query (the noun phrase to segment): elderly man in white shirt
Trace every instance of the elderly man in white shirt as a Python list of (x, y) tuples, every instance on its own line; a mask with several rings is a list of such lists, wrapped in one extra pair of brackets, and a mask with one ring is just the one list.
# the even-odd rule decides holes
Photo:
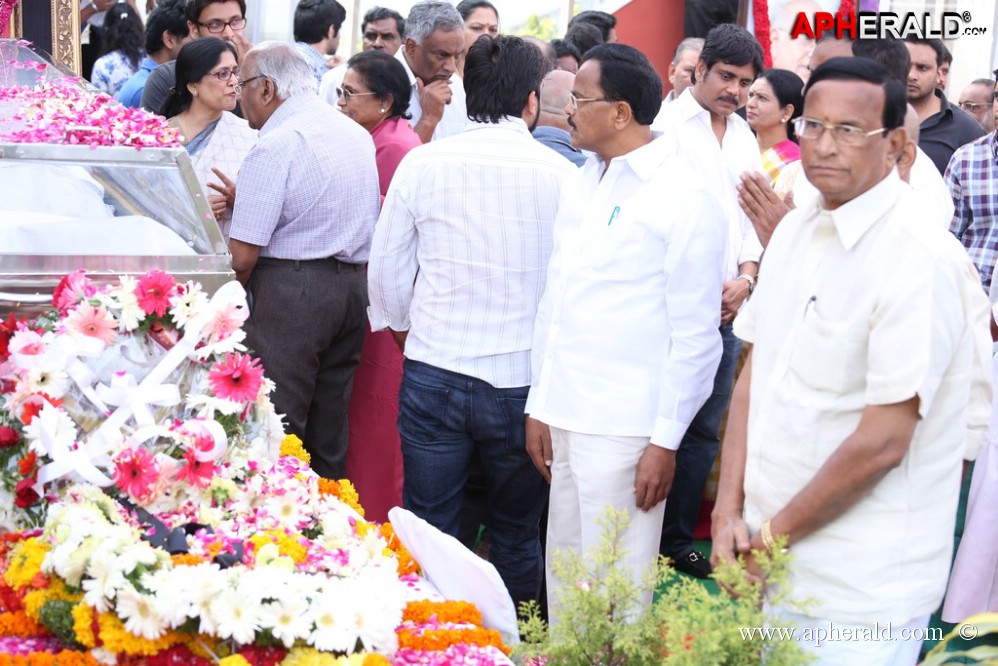
[(716, 192), (729, 226), (727, 251), (723, 259), (724, 281), (721, 304), (720, 331), (724, 348), (711, 395), (688, 429), (677, 453), (675, 482), (665, 512), (661, 553), (671, 559), (678, 570), (702, 578), (708, 577), (711, 571), (707, 557), (693, 549), (693, 536), (704, 488), (720, 444), (719, 433), (722, 419), (728, 403), (741, 344), (732, 331), (732, 323), (739, 309), (754, 288), (762, 248), (750, 221), (738, 205), (736, 186), (742, 173), (762, 171), (762, 163), (757, 141), (747, 123), (734, 112), (746, 103), (749, 87), (763, 69), (762, 49), (751, 33), (734, 25), (726, 24), (712, 29), (708, 34), (696, 64), (694, 83), (674, 102), (663, 106), (652, 127), (670, 136), (677, 146), (679, 157), (689, 164), (696, 176)]
[[(915, 664), (929, 616), (938, 606), (946, 589), (963, 458), (974, 456), (986, 433), (990, 407), (988, 303), (961, 244), (934, 223), (918, 216), (919, 202), (898, 177), (895, 165), (904, 143), (905, 88), (880, 64), (863, 58), (832, 59), (814, 71), (805, 90), (804, 114), (796, 123), (806, 175), (822, 194), (816, 202), (791, 212), (777, 228), (768, 247), (758, 290), (735, 324), (736, 333), (754, 347), (735, 390), (725, 439), (719, 494), (713, 516), (714, 558), (728, 560), (745, 553), (751, 575), (761, 576), (748, 551), (786, 545), (792, 551), (790, 589), (793, 599), (807, 600), (773, 609), (798, 627), (797, 639), (822, 665)], [(846, 640), (808, 641), (805, 631), (831, 627)]]
[[(709, 395), (722, 350), (718, 327), (728, 225), (714, 196), (688, 170), (668, 138), (655, 138), (650, 126), (661, 104), (661, 81), (644, 54), (624, 44), (604, 44), (588, 51), (577, 75), (568, 111), (574, 145), (594, 152), (560, 202), (547, 287), (538, 313), (533, 354), (533, 380), (528, 401), (528, 449), (536, 467), (551, 481), (547, 552), (569, 549), (582, 554), (600, 543), (599, 518), (608, 506), (627, 511), (631, 520), (621, 539), (625, 565), (638, 586), (657, 557), (665, 502), (674, 475), (675, 451), (694, 416)], [(548, 570), (550, 617), (558, 619), (558, 593), (562, 583)], [(644, 602), (650, 603), (653, 590), (644, 588)]]
[(413, 88), (408, 110), (413, 128), (424, 143), (459, 134), (469, 122), (463, 81), (458, 74), (458, 60), (462, 57), (465, 41), (464, 22), (454, 6), (445, 1), (429, 0), (414, 5), (405, 21), (405, 31), (402, 48), (395, 55), (403, 65)]
[(465, 488), (475, 457), (481, 461), (489, 498), (484, 522), (491, 535), (490, 557), (516, 603), (538, 599), (543, 571), (538, 524), (548, 489), (525, 451), (525, 404), (530, 381), (530, 354), (537, 305), (543, 291), (556, 209), (564, 182), (577, 168), (531, 137), (530, 128), (538, 114), (537, 90), (548, 65), (538, 48), (516, 37), (480, 39), (470, 48), (465, 69), (471, 123), (462, 134), (412, 149), (396, 171), (375, 231), (369, 269), (370, 319), (373, 330), (391, 329), (404, 344), (404, 372), (399, 397), (399, 423), (405, 472), (403, 498), (406, 507), (446, 533), (458, 536)]

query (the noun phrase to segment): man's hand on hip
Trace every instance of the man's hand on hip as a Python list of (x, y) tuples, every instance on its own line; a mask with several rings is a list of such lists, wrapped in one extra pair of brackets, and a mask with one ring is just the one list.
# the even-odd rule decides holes
[(666, 499), (670, 491), (675, 470), (675, 462), (676, 452), (650, 443), (645, 449), (638, 462), (635, 483), (636, 506), (641, 510), (647, 512)]

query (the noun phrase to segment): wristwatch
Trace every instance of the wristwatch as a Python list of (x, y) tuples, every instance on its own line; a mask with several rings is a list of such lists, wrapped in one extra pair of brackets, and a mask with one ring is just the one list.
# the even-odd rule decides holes
[(747, 274), (740, 274), (734, 279), (742, 279), (748, 282), (749, 288), (749, 292), (750, 296), (753, 292), (756, 284), (756, 279), (754, 276)]

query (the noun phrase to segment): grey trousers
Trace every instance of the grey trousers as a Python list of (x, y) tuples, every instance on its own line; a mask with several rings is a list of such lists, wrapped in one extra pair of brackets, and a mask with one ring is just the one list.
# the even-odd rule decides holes
[(278, 413), (284, 414), (287, 431), (300, 437), (312, 457), (311, 466), (323, 478), (344, 479), (348, 436), (347, 415), (354, 373), (359, 360), (366, 329), (367, 290), (365, 265), (347, 264), (334, 259), (301, 261), (259, 258), (248, 285), (252, 313), (245, 326), (246, 344), (261, 359), (267, 377), (277, 386), (271, 397)]

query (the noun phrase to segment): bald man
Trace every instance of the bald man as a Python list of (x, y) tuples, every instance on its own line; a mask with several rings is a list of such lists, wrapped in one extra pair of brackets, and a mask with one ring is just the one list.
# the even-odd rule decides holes
[(575, 74), (559, 69), (549, 72), (543, 79), (540, 88), (540, 111), (537, 124), (532, 133), (536, 140), (557, 152), (577, 166), (582, 166), (588, 157), (580, 150), (572, 145), (570, 131), (565, 110), (570, 101), (572, 87), (575, 79)]

